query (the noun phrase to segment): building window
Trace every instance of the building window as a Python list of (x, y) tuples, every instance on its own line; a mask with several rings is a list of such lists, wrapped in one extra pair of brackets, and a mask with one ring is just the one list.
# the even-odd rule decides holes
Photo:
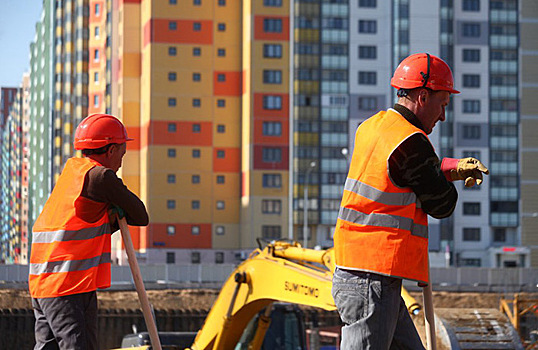
[(463, 11), (480, 11), (480, 0), (463, 0)]
[(192, 152), (192, 158), (200, 158), (201, 156), (201, 151), (198, 149), (193, 149)]
[(174, 225), (168, 225), (167, 228), (167, 235), (172, 236), (174, 236), (176, 232), (176, 229)]
[(201, 74), (199, 73), (193, 73), (192, 78), (192, 80), (197, 82), (200, 81), (201, 81)]
[(218, 0), (218, 5), (221, 6), (225, 6), (226, 4), (226, 0)]
[(199, 184), (200, 182), (200, 176), (198, 175), (192, 175), (191, 179), (191, 183), (194, 184)]
[(217, 210), (221, 210), (225, 209), (225, 201), (217, 201), (216, 204), (216, 208)]
[(463, 241), (480, 241), (481, 232), (480, 228), (463, 228)]
[(193, 31), (201, 31), (202, 24), (199, 22), (194, 22), (193, 25)]
[(168, 149), (167, 152), (169, 158), (175, 158), (176, 156), (176, 149), (170, 148), (172, 149)]
[(282, 31), (282, 19), (275, 19), (265, 18), (263, 24), (263, 28), (264, 32), (269, 33), (281, 33)]
[(480, 100), (463, 100), (463, 113), (471, 113), (476, 114), (480, 113), (481, 105)]
[(196, 6), (200, 6), (201, 4), (201, 0), (193, 0), (193, 5)]
[(94, 95), (94, 107), (99, 107), (99, 95), (95, 94), (97, 95)]
[(466, 215), (471, 215), (475, 216), (480, 215), (480, 202), (464, 202), (463, 205), (463, 214)]
[(224, 23), (218, 23), (218, 27), (217, 25), (218, 31), (220, 31), (222, 32), (226, 30), (226, 24)]
[(263, 187), (266, 188), (281, 188), (282, 182), (281, 178), (281, 174), (263, 174)]
[(463, 158), (473, 157), (474, 158), (480, 159), (481, 157), (481, 152), (477, 150), (470, 150), (472, 151), (467, 150), (462, 152)]
[(168, 174), (167, 177), (167, 183), (173, 184), (176, 183), (176, 175), (174, 174)]
[(192, 106), (197, 108), (201, 106), (201, 100), (199, 99), (193, 99), (192, 102)]
[(191, 227), (191, 235), (199, 235), (200, 233), (200, 227), (195, 225)]
[(217, 184), (224, 184), (225, 182), (225, 176), (223, 175), (217, 175), (216, 180)]
[(175, 209), (176, 207), (176, 201), (174, 200), (167, 200), (167, 209)]
[(282, 5), (282, 0), (264, 0), (263, 5), (267, 7), (281, 7)]
[(201, 48), (197, 47), (193, 48), (193, 56), (201, 56)]
[(99, 16), (100, 14), (100, 4), (95, 4), (94, 8), (94, 12), (95, 16)]
[(219, 48), (217, 51), (217, 55), (220, 57), (225, 57), (226, 55), (226, 50), (223, 48)]
[(263, 97), (263, 108), (267, 110), (281, 110), (282, 108), (282, 96), (266, 95), (264, 96)]
[(374, 20), (359, 20), (359, 33), (370, 34), (375, 34), (377, 31), (377, 22)]
[(262, 238), (269, 240), (277, 240), (281, 238), (281, 226), (271, 225), (263, 225), (262, 228)]
[(480, 86), (480, 75), (478, 74), (463, 74), (463, 86), (469, 88), (479, 88)]
[(200, 201), (198, 200), (195, 200), (191, 201), (191, 208), (194, 210), (196, 210), (200, 209)]
[(98, 84), (99, 82), (99, 74), (100, 73), (96, 72), (94, 74), (94, 83)]
[(166, 263), (169, 264), (175, 264), (175, 253), (173, 252), (167, 252), (166, 255)]
[(362, 59), (376, 59), (377, 57), (377, 47), (375, 46), (359, 46), (359, 58)]
[(226, 80), (226, 75), (224, 74), (217, 74), (217, 81), (220, 82), (225, 82)]
[(177, 74), (174, 72), (169, 72), (168, 75), (168, 80), (171, 81), (176, 81), (177, 79)]
[(98, 26), (97, 25), (94, 29), (94, 36), (96, 39), (99, 38), (100, 34), (100, 27)]
[(168, 50), (168, 55), (171, 56), (176, 56), (177, 54), (177, 48), (175, 47), (169, 47)]
[(263, 162), (277, 163), (282, 161), (282, 150), (279, 148), (264, 147), (262, 151), (262, 158)]
[(216, 252), (215, 255), (215, 263), (218, 264), (223, 264), (224, 262), (224, 253), (222, 252)]
[(481, 32), (479, 23), (463, 23), (463, 36), (466, 37), (480, 37)]
[(359, 110), (367, 110), (371, 111), (377, 109), (377, 98), (375, 97), (359, 97), (358, 100), (358, 106)]
[(216, 226), (216, 231), (215, 229), (216, 235), (224, 235), (225, 233), (225, 227), (223, 226)]
[(201, 125), (196, 123), (194, 124), (192, 124), (192, 132), (195, 133), (200, 133), (201, 131)]
[(466, 124), (464, 125), (463, 126), (463, 138), (466, 139), (480, 139), (481, 137), (481, 129), (480, 125), (470, 124)]
[(191, 252), (191, 263), (194, 264), (200, 264), (201, 261), (200, 252)]
[(94, 62), (99, 62), (99, 49), (95, 49), (94, 52)]
[(173, 31), (177, 30), (177, 22), (175, 21), (169, 21), (168, 26), (169, 30), (173, 30)]
[(495, 228), (493, 231), (493, 241), (496, 242), (506, 242), (506, 229), (502, 228)]
[(481, 259), (477, 258), (462, 258), (460, 264), (461, 266), (472, 267), (481, 267)]
[(377, 83), (377, 72), (359, 71), (358, 76), (358, 83), (361, 85), (376, 85)]
[(217, 126), (217, 133), (225, 133), (225, 125), (220, 124), (218, 125)]
[(177, 102), (176, 98), (168, 98), (168, 106), (170, 107), (174, 107), (176, 106), (176, 102)]
[(463, 62), (480, 62), (480, 50), (478, 49), (463, 49)]
[(223, 150), (217, 150), (217, 158), (221, 159), (225, 158), (225, 151)]
[(266, 136), (281, 136), (282, 131), (282, 127), (280, 122), (263, 122), (263, 135)]
[(280, 214), (281, 212), (281, 200), (262, 200), (262, 213), (265, 214)]
[(223, 99), (218, 99), (217, 102), (217, 107), (223, 108), (224, 106), (225, 108), (225, 100)]
[(377, 4), (377, 1), (375, 0), (359, 0), (359, 7), (362, 8), (375, 8)]
[(282, 56), (282, 45), (280, 44), (264, 44), (263, 49), (263, 56), (266, 58), (281, 58)]
[(282, 71), (280, 70), (263, 70), (263, 82), (267, 84), (281, 84), (282, 82)]

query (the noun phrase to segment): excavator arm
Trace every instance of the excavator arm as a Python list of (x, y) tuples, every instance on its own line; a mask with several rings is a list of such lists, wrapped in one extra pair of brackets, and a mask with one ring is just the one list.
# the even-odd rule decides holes
[[(203, 327), (198, 333), (191, 350), (228, 349), (233, 349), (237, 343), (249, 321), (260, 311), (276, 301), (315, 307), (330, 311), (336, 309), (331, 293), (332, 283), (332, 277), (335, 268), (334, 261), (334, 253), (333, 249), (323, 250), (303, 249), (299, 243), (279, 242), (269, 243), (264, 249), (257, 249), (241, 264), (225, 283), (206, 320)], [(411, 297), (405, 304), (418, 306)]]

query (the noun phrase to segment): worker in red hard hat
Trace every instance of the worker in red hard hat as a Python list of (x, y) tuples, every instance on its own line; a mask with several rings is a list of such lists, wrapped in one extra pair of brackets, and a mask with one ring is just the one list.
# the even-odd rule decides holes
[(397, 68), (390, 84), (397, 89), (398, 100), (394, 107), (376, 114), (362, 123), (357, 129), (353, 154), (337, 221), (334, 237), (335, 255), (337, 268), (333, 276), (333, 297), (343, 323), (341, 349), (424, 349), (422, 343), (401, 297), (402, 279), (414, 280), (424, 287), (429, 283), (428, 248), (428, 215), (438, 219), (450, 216), (454, 210), (458, 195), (452, 180), (465, 180), (466, 187), (482, 183), (482, 174), (488, 174), (488, 170), (479, 160), (472, 158), (439, 160), (428, 137), (437, 123), (445, 120), (445, 109), (449, 102), (451, 94), (456, 94), (452, 73), (448, 65), (438, 57), (424, 52), (406, 57)]
[(131, 141), (123, 124), (114, 116), (103, 114), (94, 114), (84, 119), (76, 129), (74, 146), (85, 156), (81, 158), (73, 157), (67, 161), (48, 200), (33, 227), (29, 279), (29, 287), (36, 320), (35, 327), (36, 349), (98, 349), (97, 330), (97, 289), (111, 287), (111, 233), (119, 229), (115, 216), (125, 217), (129, 225), (144, 226), (148, 224), (148, 214), (142, 201), (123, 184), (116, 174), (122, 164), (122, 159), (126, 151), (126, 142)]

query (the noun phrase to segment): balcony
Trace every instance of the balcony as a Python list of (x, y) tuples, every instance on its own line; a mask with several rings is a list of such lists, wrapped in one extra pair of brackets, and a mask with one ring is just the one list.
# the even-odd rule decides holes
[(518, 188), (491, 188), (491, 200), (514, 201), (518, 199), (519, 195), (519, 193)]
[(516, 23), (518, 19), (518, 14), (516, 10), (494, 10), (490, 11), (490, 19), (491, 23)]
[(516, 112), (502, 111), (492, 111), (490, 115), (491, 117), (490, 122), (496, 124), (517, 124), (518, 122), (518, 113)]
[(490, 38), (490, 45), (492, 48), (507, 49), (517, 49), (518, 45), (518, 36), (516, 35), (491, 35)]
[(516, 150), (518, 147), (518, 138), (516, 137), (491, 137), (490, 141), (491, 149), (513, 150)]
[(493, 98), (504, 98), (513, 99), (517, 98), (518, 92), (518, 87), (516, 86), (491, 86), (490, 89), (490, 97)]
[(505, 175), (517, 175), (518, 173), (518, 163), (516, 162), (492, 162), (490, 168), (492, 174)]
[(517, 61), (498, 61), (492, 60), (490, 63), (490, 71), (493, 73), (502, 73), (509, 74), (507, 73), (516, 74), (518, 70), (518, 68)]
[(517, 227), (518, 225), (518, 213), (491, 213), (490, 218), (491, 222), (490, 223), (491, 226), (506, 227)]

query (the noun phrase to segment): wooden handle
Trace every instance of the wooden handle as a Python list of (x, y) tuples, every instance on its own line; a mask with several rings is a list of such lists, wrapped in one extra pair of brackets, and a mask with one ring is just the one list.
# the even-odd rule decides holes
[(125, 247), (136, 290), (139, 298), (143, 314), (150, 338), (153, 350), (162, 350), (162, 349), (155, 321), (152, 314), (151, 309), (136, 257), (134, 248), (127, 223), (124, 217), (120, 220), (118, 216), (118, 221), (122, 237)]
[(432, 291), (431, 282), (431, 277), (427, 286), (423, 288), (424, 307), (425, 323), (426, 332), (427, 348), (429, 350), (437, 350), (436, 343), (435, 318), (434, 312)]

